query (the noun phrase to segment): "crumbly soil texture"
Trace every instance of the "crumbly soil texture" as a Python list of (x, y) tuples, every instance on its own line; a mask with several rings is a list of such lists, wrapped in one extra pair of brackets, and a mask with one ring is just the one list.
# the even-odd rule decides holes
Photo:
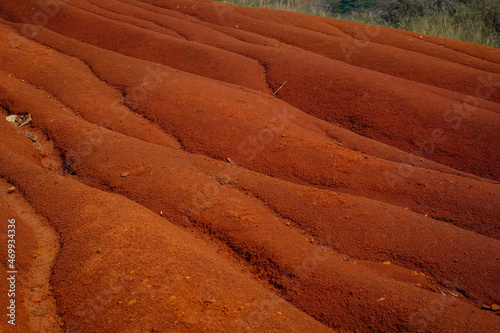
[(206, 0), (4, 0), (0, 2), (0, 261), (0, 332), (298, 332), (497, 332), (500, 328), (500, 54), (499, 49), (392, 29), (275, 10), (238, 7)]

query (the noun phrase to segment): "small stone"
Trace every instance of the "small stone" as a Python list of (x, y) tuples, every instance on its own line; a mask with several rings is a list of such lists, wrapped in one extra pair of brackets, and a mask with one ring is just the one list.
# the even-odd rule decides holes
[(385, 265), (389, 265), (392, 263), (389, 261), (384, 261), (383, 264)]
[(10, 123), (15, 124), (18, 117), (16, 116), (18, 115), (9, 115), (11, 116), (7, 116), (5, 119)]
[(137, 301), (135, 298), (134, 300), (130, 300), (128, 303), (129, 307), (130, 306), (136, 303)]
[(481, 309), (490, 310), (491, 310), (491, 307), (485, 304), (483, 304), (481, 308)]
[(16, 191), (16, 187), (13, 186), (11, 187), (7, 190), (7, 194), (8, 192), (9, 194), (15, 192)]
[(124, 172), (122, 172), (120, 176), (123, 177), (127, 177), (130, 173), (126, 171)]
[(277, 313), (278, 315), (282, 315), (282, 312), (278, 311)]
[(310, 240), (311, 243), (314, 243), (315, 241), (312, 237)]
[(492, 304), (491, 306), (491, 310), (494, 311), (498, 311), (500, 310), (500, 306), (496, 304)]

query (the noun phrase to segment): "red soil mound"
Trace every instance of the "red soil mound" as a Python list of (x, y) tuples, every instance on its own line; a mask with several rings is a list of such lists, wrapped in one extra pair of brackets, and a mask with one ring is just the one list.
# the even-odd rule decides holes
[[(0, 326), (9, 332), (228, 332), (429, 331), (492, 332), (499, 328), (500, 280), (500, 56), (496, 49), (394, 30), (284, 12), (236, 7), (208, 1), (95, 1), (1, 2), (0, 10), (0, 109), (3, 116), (31, 114), (31, 123), (19, 128), (5, 121), (0, 122), (0, 197), (3, 244), (7, 244), (9, 220), (17, 220), (17, 314), (15, 327), (4, 320)], [(9, 271), (7, 246), (3, 246), (4, 271)], [(12, 298), (2, 291), (1, 306), (5, 309)], [(2, 281), (0, 287), (6, 292), (10, 281)]]

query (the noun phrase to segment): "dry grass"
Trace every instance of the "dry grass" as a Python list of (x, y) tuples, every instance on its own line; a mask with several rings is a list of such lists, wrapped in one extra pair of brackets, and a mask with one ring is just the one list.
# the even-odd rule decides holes
[(301, 0), (222, 0), (222, 2), (243, 6), (267, 8), (291, 11), (307, 14), (341, 19), (396, 28), (415, 32), (476, 43), (498, 48), (500, 47), (500, 0), (430, 0), (422, 2), (421, 0), (378, 0), (379, 7), (366, 10), (362, 9), (343, 14), (339, 13), (334, 7), (338, 1), (326, 0), (318, 0), (310, 2)]

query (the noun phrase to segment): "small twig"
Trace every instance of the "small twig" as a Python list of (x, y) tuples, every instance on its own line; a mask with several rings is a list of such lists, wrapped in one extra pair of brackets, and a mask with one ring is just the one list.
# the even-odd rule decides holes
[(280, 86), (274, 93), (275, 96), (279, 90), (288, 82), (286, 80), (284, 83), (280, 85)]
[[(109, 250), (103, 254), (91, 262), (90, 264), (92, 264), (103, 257), (105, 255), (111, 251), (112, 250)], [(87, 270), (89, 270), (88, 268)]]
[(457, 297), (459, 296), (449, 291), (447, 291), (447, 292), (455, 297)]

